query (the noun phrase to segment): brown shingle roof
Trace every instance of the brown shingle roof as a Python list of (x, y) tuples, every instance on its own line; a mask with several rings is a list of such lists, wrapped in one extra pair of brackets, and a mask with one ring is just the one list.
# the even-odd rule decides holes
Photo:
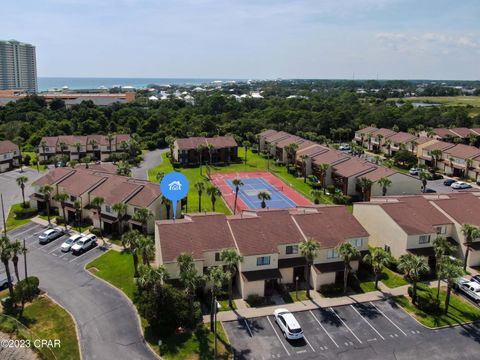
[(444, 151), (456, 145), (450, 143), (441, 141), (438, 141), (434, 143), (425, 147), (423, 150), (431, 151), (434, 150), (439, 150)]
[(265, 140), (270, 143), (272, 143), (277, 142), (290, 136), (292, 136), (292, 135), (283, 131), (280, 131), (273, 134), (267, 136)]
[(9, 152), (19, 151), (19, 147), (16, 144), (9, 140), (3, 140), (5, 141), (0, 141), (0, 154), (11, 153)]
[(434, 139), (428, 137), (422, 136), (418, 137), (415, 141), (416, 141), (418, 145), (420, 145), (430, 141), (433, 141)]
[(362, 129), (359, 129), (357, 132), (361, 134), (369, 134), (373, 132), (378, 130), (378, 128), (370, 126), (366, 127)]
[(104, 181), (105, 181), (106, 177), (100, 174), (96, 174), (90, 171), (82, 169), (76, 169), (74, 175), (68, 177), (64, 180), (58, 183), (59, 187), (63, 188), (63, 191), (70, 195), (76, 196), (80, 196), (86, 192), (90, 189)]
[(312, 158), (312, 162), (317, 165), (324, 163), (331, 165), (339, 164), (340, 163), (344, 161), (347, 161), (350, 157), (347, 155), (335, 150), (329, 150), (329, 151), (321, 153), (321, 154), (313, 156)]
[(432, 131), (437, 135), (442, 138), (445, 137), (450, 136), (454, 137), (458, 136), (449, 129), (443, 128), (434, 128)]
[(121, 176), (109, 176), (102, 184), (89, 193), (92, 200), (95, 197), (102, 197), (106, 204), (113, 205), (117, 203), (124, 202), (140, 190), (140, 187), (136, 184), (125, 181), (126, 178)]
[(176, 139), (177, 146), (181, 150), (187, 150), (196, 149), (198, 146), (203, 145), (207, 146), (209, 144), (213, 145), (216, 149), (230, 147), (234, 147), (239, 146), (235, 140), (232, 136), (219, 136), (217, 137), (208, 138), (202, 137), (195, 137)]
[(374, 170), (370, 171), (362, 176), (367, 178), (374, 182), (375, 182), (384, 177), (388, 177), (396, 173), (397, 172), (393, 170), (386, 167), (377, 166)]
[(456, 194), (448, 194), (449, 199), (432, 200), (437, 205), (460, 224), (471, 224), (476, 226), (480, 226), (480, 199), (472, 193), (460, 193)]
[(417, 138), (416, 136), (406, 132), (399, 132), (394, 135), (388, 138), (392, 143), (398, 144), (405, 143), (405, 144), (413, 140), (417, 140)]
[(32, 185), (37, 186), (49, 185), (53, 185), (57, 183), (59, 181), (65, 178), (74, 174), (76, 172), (72, 169), (68, 168), (56, 168), (51, 170), (46, 174), (35, 181)]
[(292, 144), (296, 144), (298, 145), (307, 140), (305, 140), (295, 135), (291, 135), (281, 140), (276, 143), (276, 147), (283, 149), (284, 147), (289, 145)]
[(47, 147), (52, 147), (56, 146), (56, 145), (58, 141), (58, 137), (43, 137), (40, 142), (41, 145), (43, 141), (44, 142)]
[(371, 133), (372, 137), (377, 137), (375, 136), (381, 135), (385, 138), (388, 138), (396, 134), (396, 132), (390, 129), (385, 128), (381, 128)]
[(455, 157), (463, 159), (467, 159), (476, 157), (480, 155), (480, 149), (476, 148), (477, 147), (462, 144), (458, 144), (444, 151), (444, 153), (449, 155)]
[(211, 144), (212, 145), (216, 148), (218, 149), (223, 148), (234, 147), (238, 146), (238, 145), (235, 139), (231, 136), (218, 136), (216, 137), (206, 138), (207, 144)]
[(129, 180), (129, 182), (137, 183), (142, 189), (134, 195), (131, 199), (126, 202), (132, 206), (141, 207), (146, 207), (150, 205), (154, 200), (161, 196), (160, 186), (157, 184), (151, 183), (144, 181), (142, 182), (134, 180)]
[(334, 165), (333, 170), (335, 174), (339, 176), (344, 177), (358, 176), (367, 172), (374, 170), (377, 167), (371, 163), (367, 161), (352, 157), (348, 160), (336, 165)]
[(328, 148), (318, 144), (314, 144), (299, 150), (296, 153), (296, 157), (298, 158), (302, 155), (306, 155), (312, 158), (315, 156), (326, 152), (330, 150)]
[(277, 131), (272, 129), (269, 129), (265, 130), (259, 133), (259, 136), (264, 137), (266, 137), (273, 134), (277, 133)]
[(458, 137), (465, 138), (469, 137), (470, 134), (474, 134), (474, 133), (471, 129), (463, 127), (464, 128), (452, 128), (449, 130), (458, 136)]

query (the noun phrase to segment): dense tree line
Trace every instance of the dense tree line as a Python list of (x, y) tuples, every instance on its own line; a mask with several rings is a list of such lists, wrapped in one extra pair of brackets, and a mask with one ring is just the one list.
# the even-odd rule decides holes
[(137, 133), (148, 148), (167, 147), (166, 137), (208, 136), (234, 134), (244, 139), (253, 140), (253, 135), (266, 128), (282, 130), (315, 140), (330, 138), (339, 141), (351, 139), (355, 130), (363, 126), (374, 124), (378, 127), (385, 127), (405, 131), (413, 128), (446, 127), (452, 126), (469, 127), (480, 124), (480, 115), (470, 116), (472, 107), (440, 106), (414, 108), (409, 102), (400, 106), (393, 101), (357, 95), (353, 91), (332, 89), (308, 93), (308, 98), (288, 98), (276, 96), (274, 91), (265, 90), (264, 99), (247, 98), (239, 102), (218, 90), (195, 95), (195, 105), (188, 104), (181, 100), (148, 101), (146, 97), (141, 96), (132, 104), (114, 104), (106, 107), (96, 106), (89, 100), (67, 109), (61, 99), (48, 104), (42, 97), (32, 96), (0, 108), (0, 139), (10, 139), (22, 145), (25, 150), (32, 150), (39, 145), (41, 137), (68, 134), (86, 135), (96, 133)]

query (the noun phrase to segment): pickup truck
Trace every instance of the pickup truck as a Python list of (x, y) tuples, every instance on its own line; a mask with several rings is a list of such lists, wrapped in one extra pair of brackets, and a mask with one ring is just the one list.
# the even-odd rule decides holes
[(478, 304), (480, 304), (480, 284), (474, 281), (470, 281), (470, 280), (463, 278), (459, 278), (461, 279), (457, 280), (456, 285), (457, 290), (463, 293), (469, 297)]

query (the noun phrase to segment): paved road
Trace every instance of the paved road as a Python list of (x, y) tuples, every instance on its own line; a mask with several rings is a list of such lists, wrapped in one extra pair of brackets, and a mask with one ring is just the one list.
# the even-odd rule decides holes
[[(21, 190), (20, 189), (15, 180), (20, 176), (25, 176), (29, 179), (26, 185), (25, 190), (25, 197), (28, 202), (28, 196), (32, 194), (33, 190), (30, 184), (43, 175), (44, 173), (24, 167), (24, 171), (22, 172), (18, 169), (3, 173), (0, 173), (0, 191), (3, 195), (6, 217), (8, 214), (8, 210), (13, 204), (21, 202), (22, 200)], [(4, 227), (0, 225), (0, 228)]]
[[(15, 239), (25, 239), (29, 250), (28, 257), (28, 274), (40, 277), (40, 287), (48, 292), (51, 297), (71, 312), (77, 322), (82, 352), (84, 360), (103, 360), (107, 359), (122, 360), (141, 359), (157, 359), (145, 343), (139, 327), (136, 312), (132, 304), (118, 291), (83, 270), (85, 265), (104, 252), (97, 247), (80, 256), (75, 256), (70, 253), (62, 253), (59, 248), (66, 235), (46, 245), (38, 245), (37, 234), (42, 231), (42, 226), (32, 223), (23, 227), (10, 232), (10, 238)], [(24, 276), (23, 263), (19, 265), (21, 272), (20, 277)]]
[(144, 161), (137, 167), (132, 168), (132, 177), (142, 179), (148, 179), (148, 170), (153, 167), (157, 166), (162, 163), (162, 159), (161, 154), (170, 150), (166, 149), (158, 149), (156, 150), (150, 151), (144, 154)]
[[(440, 330), (431, 330), (423, 327), (390, 300), (380, 301), (304, 311), (295, 313), (296, 318), (304, 331), (305, 339), (298, 341), (286, 341), (272, 315), (250, 319), (246, 325), (244, 320), (225, 322), (224, 326), (232, 345), (236, 359), (346, 359), (350, 360), (367, 359), (413, 359), (478, 359), (480, 348), (480, 327), (476, 325), (459, 326)], [(248, 333), (248, 325), (253, 336)]]

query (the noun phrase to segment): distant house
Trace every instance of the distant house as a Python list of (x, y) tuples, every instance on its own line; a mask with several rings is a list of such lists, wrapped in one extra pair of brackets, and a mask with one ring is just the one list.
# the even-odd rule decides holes
[(9, 170), (19, 165), (20, 164), (21, 156), (20, 151), (18, 145), (17, 145), (9, 140), (0, 141), (0, 172), (4, 172)]
[(238, 154), (238, 144), (232, 136), (209, 137), (211, 138), (201, 137), (180, 138), (174, 141), (173, 156), (174, 160), (184, 166), (198, 165), (200, 162), (200, 158), (202, 163), (231, 163), (239, 161)]

